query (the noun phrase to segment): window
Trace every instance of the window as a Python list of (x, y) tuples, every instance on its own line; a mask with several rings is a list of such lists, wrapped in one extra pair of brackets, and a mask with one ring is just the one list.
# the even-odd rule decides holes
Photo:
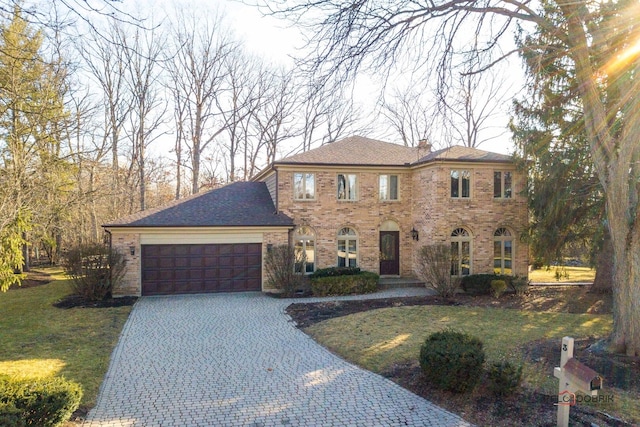
[(379, 175), (379, 196), (380, 200), (398, 200), (398, 175)]
[(451, 235), (451, 276), (465, 276), (471, 274), (471, 235), (465, 228), (456, 228)]
[(470, 182), (471, 176), (470, 171), (466, 170), (451, 170), (450, 174), (451, 178), (451, 198), (470, 198)]
[(309, 274), (315, 272), (315, 233), (313, 229), (307, 226), (301, 226), (296, 229), (293, 234), (295, 254), (296, 255), (295, 272), (300, 273)]
[(498, 228), (494, 234), (494, 273), (499, 274), (512, 275), (513, 273), (512, 265), (513, 243), (512, 236), (509, 230), (505, 228)]
[(357, 194), (356, 190), (357, 186), (357, 176), (354, 174), (338, 174), (337, 182), (338, 180), (337, 197), (340, 200), (357, 200)]
[(345, 227), (338, 231), (338, 267), (357, 267), (357, 233), (351, 228)]
[(294, 189), (294, 200), (310, 200), (315, 199), (315, 173), (293, 173)]
[(506, 172), (494, 171), (494, 198), (512, 198), (512, 172)]

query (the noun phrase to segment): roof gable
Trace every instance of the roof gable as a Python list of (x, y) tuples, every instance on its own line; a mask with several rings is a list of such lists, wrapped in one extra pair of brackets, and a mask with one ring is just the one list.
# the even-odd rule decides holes
[(277, 213), (265, 183), (261, 182), (235, 182), (222, 187), (188, 197), (158, 208), (142, 211), (126, 217), (120, 218), (102, 227), (195, 227), (218, 226), (294, 226), (291, 218), (281, 213)]
[(275, 162), (275, 164), (319, 164), (342, 165), (404, 166), (418, 160), (418, 152), (416, 148), (386, 142), (358, 136), (352, 136), (347, 138), (330, 143), (311, 150), (288, 157)]
[(512, 156), (491, 152), (463, 146), (454, 146), (431, 152), (424, 148), (406, 146), (358, 136), (352, 136), (329, 144), (276, 161), (273, 165), (335, 165), (364, 166), (415, 166), (440, 161), (479, 162), (493, 162), (504, 163), (513, 161)]
[(416, 161), (415, 164), (422, 164), (431, 162), (442, 161), (477, 162), (513, 162), (513, 157), (508, 155), (500, 154), (463, 146), (452, 146), (447, 148), (435, 151), (430, 153)]

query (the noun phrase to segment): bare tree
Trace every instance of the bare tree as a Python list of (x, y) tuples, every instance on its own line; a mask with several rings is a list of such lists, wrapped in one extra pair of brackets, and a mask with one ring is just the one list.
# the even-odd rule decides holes
[(294, 123), (294, 112), (297, 104), (293, 73), (282, 68), (276, 71), (267, 70), (261, 74), (260, 89), (262, 100), (260, 107), (256, 109), (252, 117), (252, 122), (257, 136), (258, 142), (255, 147), (251, 162), (253, 166), (249, 172), (253, 174), (255, 169), (256, 161), (260, 153), (264, 151), (267, 163), (274, 162), (282, 141), (286, 140), (296, 134)]
[[(222, 18), (218, 16), (213, 17), (207, 16), (200, 18), (179, 13), (172, 33), (175, 49), (172, 60), (168, 65), (174, 90), (179, 92), (180, 100), (185, 104), (185, 110), (180, 127), (190, 161), (190, 166), (192, 177), (192, 193), (198, 193), (200, 188), (200, 169), (201, 157), (210, 144), (226, 129), (227, 124), (221, 115), (217, 114), (216, 102), (226, 90), (225, 81), (227, 70), (225, 66), (225, 58), (237, 48), (237, 43), (233, 41), (229, 33), (222, 28)], [(200, 31), (194, 32), (197, 27)]]
[(403, 91), (396, 89), (394, 90), (390, 100), (383, 99), (380, 107), (382, 115), (400, 138), (405, 146), (414, 147), (423, 139), (431, 140), (431, 125), (433, 121), (434, 114), (433, 109), (425, 104), (423, 97), (420, 92), (408, 88)]
[(118, 47), (126, 37), (122, 29), (115, 21), (111, 20), (108, 24), (108, 29), (100, 35), (93, 33), (85, 40), (80, 38), (79, 51), (84, 60), (85, 65), (101, 89), (100, 94), (102, 99), (104, 119), (101, 145), (110, 147), (111, 154), (112, 180), (112, 197), (113, 215), (117, 216), (121, 214), (119, 202), (122, 185), (120, 177), (121, 173), (119, 161), (119, 157), (122, 153), (120, 143), (123, 136), (124, 128), (132, 109), (132, 95), (126, 83), (126, 57), (124, 49)]
[(132, 95), (132, 107), (128, 132), (132, 144), (131, 155), (131, 164), (136, 166), (138, 175), (139, 210), (146, 209), (145, 197), (146, 191), (146, 150), (150, 143), (159, 137), (158, 131), (163, 122), (167, 107), (160, 95), (161, 83), (159, 79), (161, 70), (159, 61), (163, 52), (164, 42), (158, 35), (156, 31), (146, 31), (136, 28), (132, 34), (120, 40), (125, 47), (127, 86)]
[[(505, 78), (494, 69), (489, 69), (482, 73), (474, 73), (473, 69), (478, 68), (467, 64), (467, 70), (460, 73), (454, 87), (449, 89), (448, 96), (443, 96), (439, 99), (441, 106), (440, 112), (445, 120), (443, 128), (448, 145), (454, 145), (459, 141), (466, 147), (477, 148), (483, 143), (502, 136), (507, 130), (505, 122), (503, 127), (494, 125), (501, 113), (500, 108), (504, 103), (509, 88), (505, 85)], [(500, 133), (491, 132), (501, 128)]]

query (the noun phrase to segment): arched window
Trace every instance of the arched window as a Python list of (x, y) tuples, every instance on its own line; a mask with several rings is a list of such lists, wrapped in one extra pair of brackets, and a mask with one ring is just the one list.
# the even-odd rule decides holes
[(338, 244), (338, 267), (357, 267), (357, 253), (358, 241), (357, 235), (354, 229), (346, 227), (339, 230), (337, 238)]
[(507, 228), (498, 228), (494, 234), (494, 272), (497, 274), (512, 275), (513, 273), (512, 265), (513, 245), (513, 241), (511, 233)]
[(456, 228), (451, 234), (451, 276), (461, 276), (470, 275), (472, 269), (471, 246), (472, 238), (469, 232), (463, 228)]
[(295, 271), (299, 273), (309, 274), (315, 272), (315, 232), (310, 226), (301, 226), (296, 228), (293, 235), (296, 258)]

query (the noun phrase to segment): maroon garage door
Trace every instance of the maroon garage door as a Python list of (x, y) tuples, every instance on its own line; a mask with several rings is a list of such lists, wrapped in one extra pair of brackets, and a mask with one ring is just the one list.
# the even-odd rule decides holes
[(248, 244), (218, 244), (142, 245), (142, 295), (158, 295), (219, 292), (261, 291), (261, 281), (262, 247), (260, 243)]

